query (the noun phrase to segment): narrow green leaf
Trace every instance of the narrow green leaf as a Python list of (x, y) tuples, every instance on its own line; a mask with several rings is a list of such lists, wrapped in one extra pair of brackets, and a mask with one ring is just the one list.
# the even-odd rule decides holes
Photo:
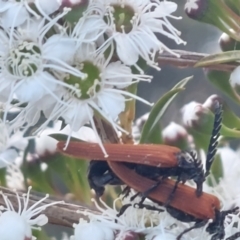
[(189, 77), (184, 79), (174, 86), (172, 90), (171, 90), (167, 93), (163, 95), (153, 107), (145, 124), (144, 124), (141, 136), (140, 143), (163, 143), (161, 135), (161, 129), (159, 123), (160, 120), (165, 113), (171, 103), (180, 91), (184, 90), (183, 86), (184, 87), (192, 77)]
[(235, 51), (220, 52), (222, 53), (213, 54), (203, 58), (199, 61), (196, 63), (194, 67), (204, 67), (212, 65), (216, 65), (217, 64), (231, 62), (240, 60), (240, 50), (233, 50)]
[(223, 104), (223, 118), (222, 122), (226, 127), (238, 129), (240, 130), (240, 119), (229, 107), (224, 101)]
[(231, 73), (220, 71), (212, 70), (206, 72), (209, 80), (214, 86), (220, 90), (231, 99), (235, 102), (239, 104), (240, 104), (240, 99), (233, 89), (232, 88), (229, 82), (230, 74)]
[(6, 168), (1, 168), (0, 171), (0, 182), (1, 186), (6, 186)]
[(51, 160), (47, 162), (49, 170), (50, 170), (52, 175), (58, 178), (58, 181), (68, 189), (77, 199), (86, 203), (90, 202), (91, 195), (86, 175), (87, 169), (87, 161), (85, 161), (59, 154), (58, 154), (51, 158)]
[(222, 125), (221, 132), (220, 132), (222, 136), (230, 138), (239, 138), (240, 140), (240, 131), (235, 129), (231, 129), (227, 127), (224, 125)]
[(51, 179), (49, 171), (49, 169), (46, 169), (46, 171), (42, 171), (41, 166), (41, 162), (25, 162), (27, 163), (23, 165), (21, 169), (25, 177), (26, 177), (35, 191), (46, 193), (53, 194), (55, 193), (52, 186), (51, 185)]

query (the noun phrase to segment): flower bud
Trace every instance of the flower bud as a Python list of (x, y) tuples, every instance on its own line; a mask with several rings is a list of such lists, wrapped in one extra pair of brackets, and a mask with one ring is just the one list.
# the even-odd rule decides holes
[(222, 50), (223, 51), (240, 50), (240, 42), (237, 41), (229, 36), (228, 34), (224, 33), (220, 36), (219, 43), (219, 44)]
[(201, 22), (207, 23), (213, 25), (217, 27), (224, 32), (228, 34), (233, 38), (237, 40), (240, 40), (239, 32), (240, 30), (240, 19), (238, 15), (227, 6), (225, 2), (221, 1), (211, 0), (187, 0), (186, 4), (185, 5), (185, 11), (187, 15), (191, 18)]
[(182, 119), (184, 126), (188, 129), (193, 129), (198, 131), (199, 132), (207, 134), (211, 134), (214, 117), (212, 112), (205, 106), (210, 106), (210, 103), (201, 104), (196, 102), (190, 102), (183, 107), (181, 111), (182, 113)]
[(232, 87), (234, 91), (237, 95), (240, 95), (240, 66), (236, 68), (235, 68), (231, 74), (230, 77), (230, 84)]
[(202, 104), (204, 107), (209, 109), (213, 112), (215, 111), (216, 105), (217, 102), (222, 103), (223, 100), (217, 95), (215, 94), (213, 95), (212, 95), (206, 99), (206, 101)]
[(175, 123), (176, 122), (171, 122), (167, 127), (163, 129), (162, 134), (163, 139), (165, 144), (174, 146), (178, 147), (182, 149), (187, 149), (189, 144), (188, 144), (190, 139), (189, 139), (190, 137), (187, 132), (185, 128), (180, 125)]

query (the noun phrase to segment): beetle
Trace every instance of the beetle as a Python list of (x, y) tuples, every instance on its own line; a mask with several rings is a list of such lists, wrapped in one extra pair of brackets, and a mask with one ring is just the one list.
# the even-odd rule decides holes
[[(88, 177), (91, 188), (93, 188), (98, 196), (102, 195), (104, 191), (104, 185), (109, 184), (117, 185), (122, 183), (111, 170), (106, 162), (104, 163), (104, 159), (108, 161), (124, 162), (129, 168), (134, 168), (136, 172), (143, 176), (144, 176), (157, 181), (159, 177), (177, 177), (176, 185), (173, 189), (173, 193), (180, 181), (184, 182), (191, 179), (197, 184), (196, 195), (200, 196), (202, 192), (202, 185), (209, 173), (217, 149), (218, 139), (220, 134), (222, 117), (222, 105), (216, 100), (215, 109), (215, 114), (213, 128), (209, 144), (206, 162), (206, 170), (204, 171), (201, 160), (197, 158), (196, 154), (192, 151), (183, 151), (179, 148), (165, 145), (144, 144), (134, 145), (108, 144), (103, 144), (109, 157), (105, 157), (100, 147), (94, 143), (74, 142), (70, 142), (66, 150), (62, 150), (65, 144), (64, 142), (58, 142), (58, 150), (64, 154), (68, 154), (75, 157), (80, 158), (95, 159), (90, 163)], [(150, 189), (154, 189), (157, 183)]]
[[(162, 180), (161, 184), (158, 185), (157, 182), (149, 178), (142, 176), (136, 172), (134, 168), (131, 169), (130, 167), (120, 161), (113, 161), (110, 158), (107, 164), (105, 161), (105, 167), (109, 169), (114, 180), (118, 179), (119, 182), (125, 184), (138, 192), (148, 192), (148, 198), (157, 203), (166, 207), (167, 212), (173, 217), (180, 221), (187, 222), (196, 222), (193, 226), (183, 231), (176, 239), (180, 240), (183, 235), (195, 228), (200, 228), (207, 224), (210, 219), (214, 220), (205, 228), (208, 233), (213, 235), (210, 240), (223, 239), (225, 235), (224, 226), (223, 226), (225, 218), (228, 214), (238, 211), (237, 207), (230, 210), (220, 211), (220, 201), (216, 196), (203, 192), (201, 196), (197, 197), (195, 193), (195, 188), (181, 184), (175, 189), (174, 197), (170, 202), (168, 201), (173, 189), (176, 185), (176, 181), (166, 178)], [(227, 239), (229, 240), (233, 240), (237, 239), (237, 233)], [(147, 207), (149, 206), (139, 203), (139, 207)], [(126, 208), (123, 205), (123, 210), (119, 210), (121, 215)], [(148, 191), (152, 186), (156, 186), (153, 191)], [(104, 179), (100, 173), (100, 180)], [(111, 174), (107, 174), (108, 178)]]
[[(207, 224), (210, 219), (213, 219), (206, 228), (207, 232), (212, 235), (211, 240), (223, 239), (225, 235), (224, 226), (224, 221), (227, 215), (232, 213), (235, 214), (239, 212), (239, 208), (235, 207), (229, 210), (220, 211), (220, 200), (215, 196), (210, 194), (204, 193), (198, 198), (195, 194), (195, 189), (189, 186), (180, 184), (174, 193), (174, 197), (169, 205), (165, 206), (168, 213), (175, 218), (184, 222), (196, 222), (193, 226), (183, 231), (176, 239), (180, 240), (183, 235), (193, 229), (202, 227)], [(109, 165), (116, 175), (130, 187), (139, 192), (143, 192), (157, 183), (152, 180), (142, 176), (137, 173), (123, 164), (111, 161), (109, 161)], [(154, 191), (149, 192), (148, 198), (161, 205), (165, 205), (165, 202), (168, 201), (168, 197), (175, 185), (174, 180), (169, 179), (165, 179), (162, 183), (156, 187)], [(236, 240), (240, 235), (240, 233), (236, 233), (228, 238), (228, 240)], [(142, 207), (146, 207), (146, 205), (142, 205)], [(139, 207), (141, 207), (140, 203)]]

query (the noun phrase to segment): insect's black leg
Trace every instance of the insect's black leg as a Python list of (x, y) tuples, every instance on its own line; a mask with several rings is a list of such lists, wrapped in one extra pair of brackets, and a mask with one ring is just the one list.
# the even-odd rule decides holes
[(212, 238), (210, 239), (213, 240), (224, 239), (225, 235), (224, 223), (225, 219), (228, 214), (234, 214), (238, 213), (239, 207), (235, 207), (235, 208), (229, 210), (221, 211), (215, 210), (215, 220), (208, 225), (206, 229), (207, 232), (212, 235), (213, 234)]
[(236, 233), (231, 236), (225, 239), (228, 240), (232, 240), (239, 239), (240, 235), (240, 232), (238, 232)]
[(126, 186), (119, 195), (123, 195), (123, 199), (129, 196), (130, 192), (130, 190), (131, 190), (129, 186)]
[(122, 206), (117, 215), (117, 217), (119, 217), (124, 214), (124, 212), (133, 204), (126, 204)]
[[(138, 196), (142, 194), (139, 192), (135, 194), (130, 198), (130, 201), (132, 201)], [(143, 196), (142, 199), (144, 198)]]
[[(119, 211), (119, 213), (117, 215), (118, 217), (122, 215), (127, 209), (129, 207), (133, 204), (130, 203), (128, 204), (123, 205)], [(130, 201), (133, 201), (136, 197), (140, 195), (140, 193), (137, 193), (133, 195), (130, 199)], [(123, 190), (122, 194), (125, 190), (126, 188), (128, 192), (127, 194), (129, 194), (130, 190), (130, 189), (131, 188), (127, 187)]]
[(156, 190), (157, 187), (161, 184), (163, 179), (158, 180), (152, 187), (151, 187), (142, 193), (142, 197), (144, 198), (148, 197), (149, 194), (155, 190)]
[(167, 207), (173, 199), (174, 195), (175, 192), (181, 179), (181, 174), (180, 174), (177, 179), (175, 183), (174, 187), (167, 200), (164, 204), (165, 207)]
[(145, 198), (143, 197), (139, 203), (135, 203), (134, 206), (134, 207), (139, 206), (137, 207), (141, 209), (146, 208), (148, 210), (159, 211), (157, 212), (162, 212), (165, 210), (155, 207), (157, 206), (155, 206), (148, 204), (144, 204)]
[(196, 228), (199, 228), (204, 226), (207, 222), (205, 219), (204, 221), (196, 222), (192, 227), (185, 229), (182, 233), (177, 236), (176, 240), (180, 240), (181, 239), (183, 235), (192, 230)]

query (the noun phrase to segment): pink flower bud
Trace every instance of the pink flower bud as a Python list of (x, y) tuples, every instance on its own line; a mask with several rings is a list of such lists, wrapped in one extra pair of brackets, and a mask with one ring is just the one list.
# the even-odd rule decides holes
[(117, 235), (116, 240), (139, 240), (139, 238), (138, 234), (132, 231), (128, 231), (124, 232), (121, 232)]

